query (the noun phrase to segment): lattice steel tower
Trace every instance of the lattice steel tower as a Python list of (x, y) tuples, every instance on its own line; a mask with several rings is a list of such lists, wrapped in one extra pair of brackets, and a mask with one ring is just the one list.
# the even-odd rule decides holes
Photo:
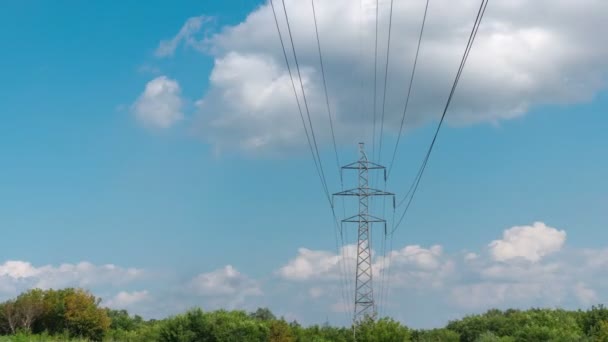
[(393, 196), (393, 208), (395, 204), (395, 198), (393, 193), (371, 188), (369, 186), (368, 176), (369, 170), (382, 170), (384, 173), (384, 181), (386, 181), (386, 168), (378, 164), (368, 161), (364, 148), (364, 143), (359, 143), (360, 159), (356, 162), (343, 166), (342, 170), (358, 170), (358, 187), (333, 194), (335, 196), (356, 196), (359, 200), (358, 206), (360, 210), (358, 214), (344, 219), (341, 223), (358, 223), (357, 258), (356, 268), (354, 314), (354, 322), (359, 321), (367, 316), (375, 318), (377, 310), (374, 300), (373, 290), (372, 253), (371, 254), (370, 229), (373, 223), (380, 223), (384, 225), (384, 232), (386, 235), (386, 220), (369, 214), (369, 197), (378, 196)]

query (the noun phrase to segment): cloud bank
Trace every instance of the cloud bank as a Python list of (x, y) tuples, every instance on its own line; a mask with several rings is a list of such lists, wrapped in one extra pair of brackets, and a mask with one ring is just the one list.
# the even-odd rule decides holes
[[(608, 261), (608, 249), (583, 249), (567, 248), (565, 231), (540, 222), (506, 228), (500, 238), (479, 247), (476, 252), (466, 251), (448, 254), (440, 244), (430, 246), (408, 245), (395, 248), (383, 255), (377, 251), (373, 252), (374, 294), (382, 314), (394, 317), (413, 327), (430, 327), (443, 325), (448, 320), (494, 308), (564, 307), (569, 308), (584, 308), (602, 301), (608, 292), (608, 277), (604, 276)], [(171, 276), (165, 272), (87, 263), (36, 266), (24, 261), (6, 261), (0, 265), (0, 299), (7, 299), (29, 288), (85, 287), (104, 299), (103, 304), (115, 309), (126, 309), (144, 316), (158, 318), (181, 312), (195, 306), (210, 310), (223, 308), (253, 310), (260, 305), (270, 307), (276, 314), (295, 318), (306, 324), (324, 322), (329, 315), (336, 324), (348, 323), (347, 316), (352, 310), (356, 246), (347, 244), (339, 252), (301, 248), (288, 260), (279, 261), (275, 270), (267, 270), (267, 275), (255, 277), (230, 265), (189, 276)]]
[[(608, 46), (602, 43), (608, 4), (600, 0), (571, 1), (567, 0), (514, 1), (498, 0), (490, 3), (448, 116), (452, 124), (496, 123), (521, 116), (538, 104), (570, 104), (589, 100), (605, 86), (608, 67)], [(252, 153), (305, 146), (306, 142), (293, 91), (278, 38), (270, 5), (266, 2), (249, 14), (243, 22), (200, 37), (206, 21), (203, 16), (189, 18), (173, 39), (161, 41), (156, 55), (166, 57), (172, 55), (180, 44), (192, 47), (212, 57), (216, 61), (208, 79), (209, 87), (198, 102), (198, 112), (194, 121), (203, 137), (218, 149), (235, 149)], [(315, 2), (330, 98), (339, 143), (350, 143), (370, 134), (373, 115), (373, 90), (375, 11), (375, 1), (354, 2), (347, 0), (320, 0)], [(431, 1), (406, 127), (413, 127), (437, 118), (446, 99), (478, 7), (478, 1), (468, 0), (455, 3), (448, 0)], [(394, 8), (385, 120), (387, 134), (395, 134), (400, 122), (425, 1), (396, 2)], [(331, 141), (310, 2), (285, 0), (309, 108), (318, 139), (323, 143)], [(378, 83), (383, 86), (388, 30), (388, 1), (380, 1)], [(287, 40), (287, 25), (278, 1), (280, 29)], [(376, 113), (380, 115), (383, 89), (379, 87)]]

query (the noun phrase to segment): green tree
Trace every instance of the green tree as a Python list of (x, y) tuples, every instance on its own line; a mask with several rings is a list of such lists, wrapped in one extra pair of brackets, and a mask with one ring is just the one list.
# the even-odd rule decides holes
[(457, 332), (446, 329), (433, 329), (431, 330), (420, 330), (412, 332), (412, 340), (418, 342), (460, 342), (460, 336)]
[(18, 327), (19, 317), (19, 313), (16, 305), (14, 300), (10, 300), (5, 302), (4, 302), (0, 308), (0, 317), (2, 320), (2, 329), (5, 333), (9, 334), (13, 334), (17, 331)]
[(27, 333), (32, 332), (32, 327), (36, 320), (42, 315), (44, 310), (43, 301), (44, 294), (42, 290), (38, 289), (32, 289), (18, 296), (14, 303), (16, 308), (18, 319), (18, 324), (20, 329)]
[(584, 333), (589, 335), (593, 334), (595, 330), (599, 329), (602, 322), (608, 321), (608, 310), (605, 306), (601, 304), (597, 306), (592, 306), (592, 308), (586, 312), (581, 312), (579, 316), (579, 321), (581, 326)]
[(128, 331), (135, 330), (143, 324), (143, 318), (138, 315), (130, 316), (126, 310), (115, 310), (107, 309), (107, 314), (111, 321), (110, 329), (119, 330), (123, 330)]
[(269, 321), (276, 320), (276, 316), (272, 313), (270, 309), (266, 308), (258, 308), (256, 311), (250, 314), (250, 317), (261, 321)]
[(269, 329), (269, 342), (295, 342), (295, 337), (291, 328), (284, 320), (274, 320), (270, 322)]
[(196, 336), (195, 332), (191, 330), (192, 323), (189, 318), (185, 315), (177, 315), (166, 320), (160, 323), (159, 336), (159, 341), (164, 342), (192, 342), (196, 341)]
[(608, 342), (608, 321), (600, 321), (595, 324), (593, 328), (590, 332), (590, 337), (592, 337), (593, 341), (598, 342)]
[(98, 341), (102, 339), (105, 333), (110, 328), (110, 320), (105, 309), (99, 308), (100, 300), (91, 294), (83, 290), (77, 290), (65, 296), (65, 325), (72, 336), (84, 337), (93, 340)]
[(491, 332), (487, 331), (489, 332), (482, 333), (475, 341), (476, 342), (515, 342), (516, 340), (512, 337), (506, 336), (500, 337)]
[(387, 318), (383, 318), (376, 321), (370, 318), (365, 319), (356, 326), (356, 335), (357, 341), (376, 342), (397, 342), (410, 341), (410, 333), (409, 329), (393, 319)]
[(66, 307), (65, 298), (76, 291), (72, 288), (65, 288), (67, 289), (56, 290), (50, 289), (45, 291), (43, 302), (43, 313), (40, 319), (35, 325), (34, 331), (39, 332), (46, 331), (52, 334), (59, 334), (67, 332), (66, 319), (65, 321)]

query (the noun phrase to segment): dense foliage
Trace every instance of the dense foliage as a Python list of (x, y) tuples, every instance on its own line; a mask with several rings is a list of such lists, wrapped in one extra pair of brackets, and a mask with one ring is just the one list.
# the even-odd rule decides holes
[(221, 310), (210, 312), (194, 309), (179, 315), (160, 320), (145, 320), (139, 316), (133, 316), (124, 310), (112, 310), (100, 307), (100, 300), (88, 292), (79, 289), (45, 290), (34, 289), (24, 293), (16, 298), (0, 304), (0, 342), (105, 341), (146, 342), (150, 341), (173, 342), (320, 342), (351, 342), (355, 341), (376, 342), (482, 342), (591, 341), (608, 342), (608, 309), (602, 306), (593, 307), (586, 311), (568, 311), (559, 309), (501, 310), (490, 310), (483, 314), (469, 316), (450, 322), (444, 328), (428, 330), (413, 330), (389, 318), (363, 320), (355, 327), (332, 327), (327, 324), (303, 327), (297, 322), (289, 322), (275, 316), (270, 310), (263, 308), (251, 313)]

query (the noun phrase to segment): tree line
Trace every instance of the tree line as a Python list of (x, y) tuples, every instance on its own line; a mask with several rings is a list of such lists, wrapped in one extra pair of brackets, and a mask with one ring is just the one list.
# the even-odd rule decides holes
[(400, 342), (404, 341), (421, 342), (482, 342), (593, 341), (608, 342), (608, 309), (601, 305), (585, 311), (581, 310), (571, 311), (559, 309), (499, 310), (494, 309), (478, 315), (472, 315), (449, 322), (444, 328), (427, 330), (412, 329), (390, 318), (366, 319), (351, 327), (335, 327), (328, 324), (307, 326), (275, 316), (269, 309), (261, 308), (253, 312), (220, 310), (207, 312), (199, 308), (192, 309), (184, 313), (159, 320), (145, 320), (137, 315), (131, 315), (125, 310), (114, 310), (102, 307), (100, 299), (82, 289), (67, 288), (58, 290), (29, 290), (10, 300), (0, 303), (0, 341), (29, 342), (69, 341), (182, 342), (336, 342)]

